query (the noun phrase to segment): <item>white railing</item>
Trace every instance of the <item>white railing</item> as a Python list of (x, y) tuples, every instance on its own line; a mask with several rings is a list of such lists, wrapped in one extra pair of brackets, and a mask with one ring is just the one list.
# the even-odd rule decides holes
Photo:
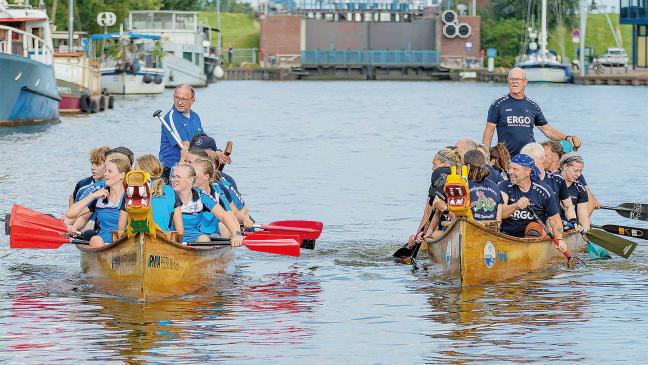
[(44, 64), (50, 65), (53, 61), (53, 52), (51, 46), (47, 44), (44, 40), (32, 34), (16, 28), (3, 25), (0, 25), (0, 53), (11, 54), (25, 57)]

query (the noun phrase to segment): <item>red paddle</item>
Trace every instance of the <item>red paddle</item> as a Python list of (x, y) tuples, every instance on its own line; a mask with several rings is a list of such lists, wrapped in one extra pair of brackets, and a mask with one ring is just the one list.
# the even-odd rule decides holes
[[(243, 245), (253, 251), (282, 255), (299, 257), (300, 253), (300, 242), (298, 241), (299, 237), (288, 235), (274, 235), (266, 233), (254, 233), (244, 237), (243, 241)], [(189, 244), (189, 246), (224, 246), (230, 244), (230, 238), (216, 238), (209, 242), (194, 242)]]
[(278, 234), (282, 232), (298, 235), (304, 240), (316, 240), (321, 234), (323, 227), (323, 222), (300, 220), (284, 220), (273, 222), (267, 225), (257, 225), (256, 228), (262, 228), (268, 232), (272, 232)]
[(68, 228), (62, 220), (35, 211), (15, 204), (11, 213), (9, 224), (11, 230), (10, 239), (10, 248), (36, 248), (55, 249), (66, 243), (71, 242), (67, 236)]

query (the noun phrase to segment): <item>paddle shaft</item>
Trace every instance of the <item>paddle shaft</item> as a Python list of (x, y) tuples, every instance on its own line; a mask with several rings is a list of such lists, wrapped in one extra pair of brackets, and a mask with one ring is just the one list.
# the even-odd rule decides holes
[(553, 242), (555, 248), (559, 250), (565, 256), (568, 261), (571, 260), (571, 256), (569, 252), (566, 250), (564, 252), (560, 250), (559, 246), (559, 242), (551, 232), (545, 224), (539, 217), (533, 209), (529, 206), (527, 211), (531, 212), (536, 221), (540, 224), (543, 229)]
[[(224, 150), (224, 155), (229, 157), (231, 155), (233, 147), (233, 143), (232, 141), (228, 141)], [(222, 171), (225, 165), (225, 164), (219, 162), (218, 171)]]
[(641, 239), (648, 240), (648, 229), (634, 227), (622, 226), (608, 224), (600, 226), (596, 225), (592, 225), (592, 227), (600, 229), (614, 234), (632, 237)]
[(174, 132), (166, 122), (161, 116), (161, 110), (157, 110), (152, 116), (157, 117), (162, 124), (172, 136), (176, 142), (178, 146), (182, 149), (183, 147), (182, 142), (178, 135), (177, 136)]
[(648, 221), (648, 204), (636, 203), (623, 203), (616, 207), (605, 206), (601, 206), (601, 209), (612, 210), (616, 211), (618, 214), (627, 218), (639, 220), (644, 221)]

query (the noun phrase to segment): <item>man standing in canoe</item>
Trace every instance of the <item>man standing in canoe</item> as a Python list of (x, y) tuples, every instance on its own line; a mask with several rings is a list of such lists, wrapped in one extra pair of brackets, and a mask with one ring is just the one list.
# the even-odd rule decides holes
[(171, 168), (181, 160), (181, 154), (186, 153), (193, 136), (203, 132), (200, 118), (197, 113), (190, 109), (195, 100), (195, 91), (190, 85), (182, 84), (175, 88), (174, 95), (174, 104), (172, 108), (163, 118), (166, 122), (182, 142), (182, 148), (178, 145), (173, 136), (166, 128), (162, 127), (160, 143), (159, 158), (164, 168), (163, 177), (168, 181)]
[(565, 139), (571, 142), (576, 150), (582, 145), (577, 136), (569, 136), (557, 130), (547, 122), (539, 106), (533, 101), (525, 96), (525, 88), (528, 82), (524, 69), (515, 67), (509, 71), (508, 79), (509, 93), (493, 102), (488, 112), (487, 124), (484, 131), (482, 143), (488, 147), (491, 146), (493, 134), (497, 129), (498, 143), (504, 143), (511, 156), (519, 154), (522, 147), (529, 143), (534, 142), (533, 127), (537, 126), (550, 140), (561, 140)]

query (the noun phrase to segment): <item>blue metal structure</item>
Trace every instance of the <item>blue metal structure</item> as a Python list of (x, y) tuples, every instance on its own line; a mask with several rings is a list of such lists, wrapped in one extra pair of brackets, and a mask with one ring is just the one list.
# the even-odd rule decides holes
[(632, 63), (634, 67), (643, 68), (648, 68), (648, 0), (620, 0), (620, 24), (629, 24), (633, 26), (632, 47), (633, 47), (632, 58)]
[(426, 66), (431, 67), (439, 65), (439, 52), (431, 50), (416, 51), (412, 51), (354, 50), (345, 51), (329, 50), (307, 50), (301, 52), (301, 61), (302, 65), (343, 66)]

